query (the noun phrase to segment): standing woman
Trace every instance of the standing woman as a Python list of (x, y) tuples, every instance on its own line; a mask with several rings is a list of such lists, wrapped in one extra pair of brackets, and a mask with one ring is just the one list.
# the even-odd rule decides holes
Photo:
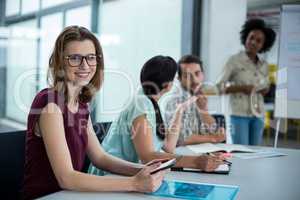
[[(160, 163), (155, 162), (148, 166), (139, 165), (125, 161), (107, 154), (101, 147), (93, 129), (88, 108), (88, 102), (90, 102), (95, 93), (101, 86), (103, 79), (103, 72), (104, 66), (102, 50), (99, 42), (95, 36), (86, 28), (75, 26), (71, 26), (64, 29), (62, 33), (57, 38), (54, 49), (49, 61), (51, 80), (52, 86), (41, 91), (36, 96), (32, 104), (28, 119), (26, 139), (25, 171), (22, 192), (23, 199), (30, 199), (37, 198), (50, 193), (56, 192), (63, 189), (81, 191), (129, 191), (150, 192), (156, 190), (160, 185), (163, 178), (163, 172), (159, 172), (153, 175), (149, 175)], [(133, 176), (131, 177), (101, 177), (88, 174), (81, 172), (86, 154), (89, 157), (93, 164), (99, 168), (104, 169), (119, 174)]]
[[(178, 138), (181, 126), (181, 120), (183, 112), (189, 105), (197, 100), (196, 96), (192, 97), (185, 102), (177, 106), (174, 113), (173, 118), (170, 123), (169, 129), (165, 128), (158, 103), (159, 99), (171, 88), (177, 69), (177, 65), (173, 58), (159, 55), (148, 60), (144, 65), (140, 73), (141, 89), (124, 110), (120, 114), (117, 120), (113, 122), (102, 144), (104, 149), (109, 153), (122, 159), (132, 162), (139, 163), (139, 162), (146, 163), (154, 159), (168, 159), (178, 157), (174, 153)], [(212, 171), (222, 163), (222, 158), (219, 156), (212, 156), (202, 155), (200, 156), (182, 156), (176, 164), (176, 167), (198, 168), (207, 171)], [(90, 165), (89, 173), (102, 175), (103, 171), (95, 166)]]
[(264, 53), (269, 51), (275, 41), (276, 35), (274, 31), (266, 25), (264, 21), (260, 19), (250, 19), (244, 24), (240, 33), (241, 44), (246, 48), (237, 54), (231, 56), (224, 67), (223, 72), (217, 85), (221, 93), (230, 95), (230, 101), (232, 112), (231, 118), (232, 130), (232, 137), (234, 143), (249, 145), (259, 145), (261, 142), (264, 124), (264, 96), (267, 92), (269, 87), (268, 72), (268, 63), (257, 55), (260, 53)]

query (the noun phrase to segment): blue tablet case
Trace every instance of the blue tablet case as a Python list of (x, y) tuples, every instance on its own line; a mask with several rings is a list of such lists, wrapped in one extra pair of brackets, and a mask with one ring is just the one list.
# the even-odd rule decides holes
[(159, 196), (167, 197), (184, 199), (193, 200), (234, 200), (236, 196), (239, 189), (238, 186), (233, 186), (219, 185), (199, 183), (194, 183), (174, 181), (164, 180), (161, 186), (156, 192), (152, 193), (152, 195)]

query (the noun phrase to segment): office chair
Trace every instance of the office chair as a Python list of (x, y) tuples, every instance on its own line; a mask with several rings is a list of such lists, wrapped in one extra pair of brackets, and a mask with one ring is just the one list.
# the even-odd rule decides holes
[(20, 199), (19, 193), (23, 179), (24, 168), (25, 152), (25, 139), (26, 131), (15, 131), (13, 132), (6, 132), (0, 133), (0, 163), (1, 169), (0, 171), (1, 199)]
[(212, 114), (212, 117), (214, 117), (217, 125), (217, 127), (223, 127), (226, 131), (226, 123), (225, 116), (221, 114)]

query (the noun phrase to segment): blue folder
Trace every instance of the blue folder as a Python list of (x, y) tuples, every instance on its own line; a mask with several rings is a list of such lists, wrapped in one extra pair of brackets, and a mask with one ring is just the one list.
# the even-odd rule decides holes
[(157, 196), (176, 198), (192, 200), (234, 200), (236, 196), (239, 189), (239, 187), (237, 186), (218, 185), (212, 184), (196, 183), (184, 182), (164, 180), (161, 186), (156, 192), (150, 194)]

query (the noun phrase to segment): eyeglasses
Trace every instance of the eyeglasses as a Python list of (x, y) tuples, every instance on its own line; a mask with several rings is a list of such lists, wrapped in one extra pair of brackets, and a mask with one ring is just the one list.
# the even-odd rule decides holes
[(64, 57), (66, 58), (64, 59), (67, 59), (70, 66), (73, 67), (77, 67), (81, 65), (83, 61), (83, 59), (85, 59), (87, 63), (90, 67), (93, 67), (97, 65), (97, 57), (100, 58), (101, 58), (101, 56), (93, 54), (89, 54), (85, 56), (78, 54), (72, 54)]

